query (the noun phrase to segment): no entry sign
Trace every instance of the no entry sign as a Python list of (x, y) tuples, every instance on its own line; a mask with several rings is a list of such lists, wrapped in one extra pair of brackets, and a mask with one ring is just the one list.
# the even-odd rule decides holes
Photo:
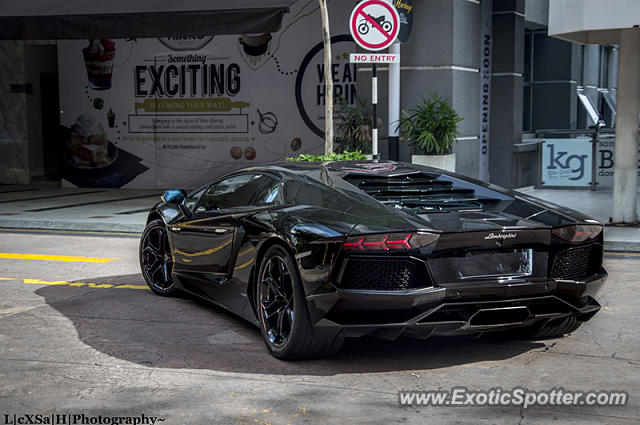
[(398, 63), (400, 59), (400, 54), (389, 54), (367, 53), (351, 53), (350, 56), (350, 63)]
[(358, 4), (353, 10), (350, 21), (350, 28), (352, 36), (358, 45), (367, 50), (374, 51), (382, 50), (389, 47), (396, 39), (398, 35), (400, 27), (400, 23), (399, 16), (395, 8), (389, 3), (383, 0), (365, 0)]

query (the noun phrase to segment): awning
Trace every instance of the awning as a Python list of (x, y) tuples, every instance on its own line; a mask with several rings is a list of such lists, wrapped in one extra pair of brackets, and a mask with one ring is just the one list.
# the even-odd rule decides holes
[(25, 40), (158, 37), (176, 37), (229, 34), (275, 32), (280, 28), (282, 17), (287, 8), (297, 0), (112, 0), (98, 1), (76, 0), (0, 0), (0, 39), (11, 40)]

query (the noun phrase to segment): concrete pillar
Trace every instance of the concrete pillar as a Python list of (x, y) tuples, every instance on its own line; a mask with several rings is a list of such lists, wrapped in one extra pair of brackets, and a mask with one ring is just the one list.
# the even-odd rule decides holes
[(612, 222), (617, 223), (631, 223), (637, 221), (636, 205), (637, 201), (638, 143), (638, 132), (640, 116), (640, 28), (621, 29), (620, 38), (617, 113), (614, 186), (613, 191), (613, 211)]
[(609, 47), (609, 51), (608, 70), (607, 74), (608, 76), (607, 87), (611, 90), (617, 90), (618, 66), (618, 60), (619, 62), (618, 53), (618, 47)]
[(528, 167), (533, 173), (537, 161), (521, 157), (515, 151), (514, 144), (520, 143), (522, 138), (524, 50), (524, 0), (493, 0), (493, 41), (491, 95), (490, 142), (490, 172), (491, 182), (508, 187), (519, 187), (529, 183), (522, 184), (521, 176), (526, 174)]

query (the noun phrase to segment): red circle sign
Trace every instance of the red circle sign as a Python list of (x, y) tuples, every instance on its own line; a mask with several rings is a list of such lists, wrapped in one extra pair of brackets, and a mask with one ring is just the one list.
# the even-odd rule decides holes
[(389, 47), (396, 39), (398, 35), (400, 27), (400, 23), (399, 16), (395, 8), (391, 4), (384, 0), (365, 0), (357, 5), (351, 14), (350, 25), (351, 34), (358, 45), (367, 50), (374, 51), (382, 50)]

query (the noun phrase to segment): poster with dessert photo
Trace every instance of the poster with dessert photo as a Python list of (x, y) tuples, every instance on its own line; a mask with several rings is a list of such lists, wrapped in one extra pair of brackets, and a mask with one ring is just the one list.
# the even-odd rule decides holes
[(82, 115), (77, 118), (75, 123), (71, 128), (70, 136), (68, 140), (65, 159), (69, 161), (76, 167), (93, 168), (98, 168), (105, 167), (114, 162), (118, 155), (117, 149), (110, 149), (111, 143), (106, 135), (103, 127), (94, 117), (87, 115)]
[(115, 42), (107, 39), (89, 40), (89, 45), (83, 49), (83, 54), (87, 75), (88, 83), (91, 88), (95, 90), (106, 90), (111, 88), (112, 75), (113, 69), (113, 64), (115, 56)]
[[(282, 29), (278, 33), (115, 40), (108, 39), (60, 41), (58, 45), (61, 107), (61, 122), (66, 129), (64, 185), (72, 186), (147, 188), (192, 187), (231, 171), (258, 163), (274, 163), (301, 153), (320, 153), (323, 148), (324, 107), (325, 93), (320, 15), (315, 2), (295, 4), (284, 18)], [(334, 81), (336, 93), (351, 103), (356, 102), (356, 69), (348, 60), (348, 54), (356, 50), (348, 34), (348, 4), (337, 3), (330, 8), (334, 38)]]

